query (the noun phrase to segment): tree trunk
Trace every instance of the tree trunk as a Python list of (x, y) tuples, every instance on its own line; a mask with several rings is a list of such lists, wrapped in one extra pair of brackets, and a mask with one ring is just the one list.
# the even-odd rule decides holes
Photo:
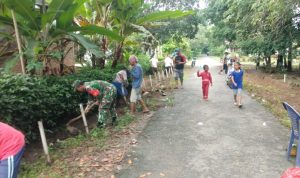
[(288, 72), (292, 72), (292, 45), (290, 45), (288, 53), (288, 63), (287, 70)]
[(287, 66), (287, 59), (285, 54), (283, 60), (284, 58), (284, 67), (286, 70)]
[(112, 68), (115, 68), (117, 66), (119, 59), (120, 61), (122, 56), (123, 42), (121, 42), (117, 47), (115, 51), (115, 55), (114, 59), (112, 63)]
[[(102, 42), (101, 47), (104, 54), (105, 56), (107, 49), (107, 43), (108, 45), (107, 40), (104, 35), (102, 38)], [(105, 57), (101, 57), (100, 59), (99, 57), (99, 67), (100, 69), (104, 69), (105, 67)]]
[(271, 67), (271, 56), (266, 56), (266, 61), (265, 59), (266, 65), (267, 67)]

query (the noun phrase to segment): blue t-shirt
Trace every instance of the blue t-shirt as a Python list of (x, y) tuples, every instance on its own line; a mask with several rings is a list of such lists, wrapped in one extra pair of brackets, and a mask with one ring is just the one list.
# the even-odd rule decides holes
[(143, 80), (143, 72), (142, 68), (140, 64), (136, 64), (131, 71), (132, 83), (132, 87), (135, 88), (140, 88)]
[(243, 87), (243, 70), (239, 70), (241, 71), (234, 71), (231, 73), (231, 77), (232, 76), (234, 80), (237, 85), (236, 87), (233, 83), (232, 85), (232, 88), (235, 89), (242, 89)]

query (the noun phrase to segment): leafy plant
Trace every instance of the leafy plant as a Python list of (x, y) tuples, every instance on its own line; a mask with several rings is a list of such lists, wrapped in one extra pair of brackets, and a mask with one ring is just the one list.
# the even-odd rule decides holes
[(61, 77), (33, 77), (26, 75), (22, 75), (0, 74), (0, 120), (11, 124), (25, 132), (27, 141), (37, 139), (38, 134), (37, 121), (43, 120), (46, 128), (49, 132), (55, 130), (57, 126), (73, 116), (80, 114), (78, 104), (81, 103), (85, 103), (87, 100), (87, 95), (75, 93), (72, 87), (73, 82), (78, 79), (84, 81), (99, 80), (112, 81), (117, 69), (105, 69), (101, 71), (88, 68), (84, 68), (78, 73)]

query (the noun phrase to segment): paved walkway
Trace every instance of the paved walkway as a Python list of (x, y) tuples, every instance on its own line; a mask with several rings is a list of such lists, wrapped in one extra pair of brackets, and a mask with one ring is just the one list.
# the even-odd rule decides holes
[(186, 76), (185, 85), (185, 89), (179, 89), (175, 94), (175, 106), (171, 108), (163, 108), (156, 113), (153, 118), (148, 124), (144, 131), (138, 139), (138, 145), (130, 152), (133, 164), (124, 168), (116, 177), (125, 178), (137, 178), (146, 173), (152, 173), (144, 177), (159, 178), (159, 177), (176, 178), (275, 178), (280, 177), (281, 173), (287, 168), (293, 166), (293, 163), (287, 161), (285, 157), (285, 150), (288, 140), (288, 129), (281, 126), (278, 120), (260, 104), (246, 95), (244, 98), (244, 109), (237, 109), (233, 104), (232, 92), (225, 84), (223, 75), (218, 75), (218, 70), (217, 63), (210, 58), (203, 58), (196, 63), (203, 65), (205, 63), (211, 65), (211, 72), (213, 76), (214, 84), (210, 91), (209, 101), (203, 101), (201, 94), (201, 81), (195, 77), (196, 69)]

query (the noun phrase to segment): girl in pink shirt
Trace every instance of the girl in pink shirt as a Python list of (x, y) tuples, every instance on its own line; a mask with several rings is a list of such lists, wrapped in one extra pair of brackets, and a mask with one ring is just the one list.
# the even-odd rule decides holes
[(204, 71), (202, 72), (198, 71), (197, 74), (198, 77), (202, 77), (202, 84), (203, 98), (204, 100), (208, 100), (208, 97), (209, 85), (213, 86), (212, 85), (212, 79), (210, 71), (209, 73), (209, 69), (208, 65), (204, 65), (203, 67)]
[(4, 123), (0, 122), (0, 178), (17, 178), (17, 175), (21, 159), (24, 152), (25, 142), (24, 135), (19, 131), (8, 125)]

